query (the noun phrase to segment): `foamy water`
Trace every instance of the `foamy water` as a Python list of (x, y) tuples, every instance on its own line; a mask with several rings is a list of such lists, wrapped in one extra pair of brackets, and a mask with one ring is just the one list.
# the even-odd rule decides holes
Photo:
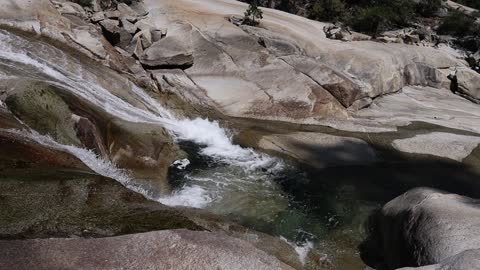
[[(130, 84), (129, 92), (136, 100), (144, 105), (148, 110), (138, 108), (116, 96), (94, 82), (84, 79), (84, 77), (92, 78), (95, 76), (74, 73), (57, 64), (65, 61), (58, 61), (50, 64), (51, 59), (44, 59), (44, 50), (40, 50), (38, 56), (32, 44), (17, 36), (13, 36), (5, 31), (0, 30), (0, 59), (11, 61), (17, 64), (22, 64), (35, 69), (39, 74), (43, 74), (51, 79), (50, 83), (67, 90), (73, 94), (94, 104), (97, 108), (101, 108), (113, 116), (130, 122), (156, 124), (169, 130), (177, 139), (191, 141), (202, 146), (201, 153), (227, 164), (244, 167), (249, 170), (260, 168), (273, 168), (282, 161), (266, 155), (257, 153), (251, 149), (241, 147), (232, 143), (231, 137), (225, 129), (221, 128), (217, 122), (204, 119), (178, 119), (169, 111), (163, 107), (155, 100), (134, 84)], [(56, 50), (54, 55), (58, 55), (63, 58), (69, 57), (59, 50), (43, 45), (50, 50)], [(70, 70), (75, 64), (74, 59), (69, 59)], [(87, 72), (81, 68), (79, 63), (77, 69)]]
[[(45, 49), (41, 49), (39, 54), (32, 45), (18, 37), (12, 36), (0, 30), (0, 59), (9, 62), (12, 68), (20, 69), (27, 74), (32, 73), (43, 76), (42, 79), (83, 99), (113, 116), (129, 122), (156, 124), (167, 129), (177, 141), (191, 141), (200, 147), (200, 154), (213, 159), (218, 165), (198, 171), (193, 171), (185, 175), (184, 184), (168, 196), (161, 196), (154, 194), (135, 183), (128, 171), (118, 168), (112, 162), (101, 158), (91, 151), (74, 146), (57, 143), (51, 137), (40, 134), (33, 130), (8, 130), (8, 132), (51, 148), (70, 153), (99, 175), (115, 179), (128, 188), (143, 195), (148, 198), (170, 206), (183, 206), (209, 209), (215, 213), (241, 216), (271, 222), (277, 217), (278, 213), (287, 210), (289, 200), (283, 195), (281, 190), (272, 180), (272, 175), (284, 169), (284, 163), (278, 159), (232, 143), (232, 132), (221, 127), (218, 122), (205, 119), (179, 119), (136, 85), (130, 84), (127, 95), (145, 108), (139, 108), (113, 94), (93, 81), (84, 78), (95, 78), (85, 70), (62, 52), (52, 48), (47, 49), (61, 60), (45, 58), (49, 55), (44, 55)], [(171, 165), (183, 170), (189, 166), (189, 160), (180, 160)], [(303, 247), (296, 246), (295, 248), (301, 257), (308, 252), (308, 246)], [(68, 70), (60, 64), (68, 63)]]
[[(122, 96), (117, 96), (96, 82), (96, 76), (75, 60), (54, 47), (38, 42), (30, 42), (0, 29), (0, 65), (7, 66), (7, 73), (0, 74), (0, 80), (15, 78), (8, 71), (13, 70), (26, 78), (42, 80), (72, 94), (115, 117), (129, 122), (155, 124), (168, 130), (177, 141), (189, 141), (199, 146), (199, 153), (210, 158), (215, 162), (214, 166), (197, 170), (189, 170), (192, 165), (184, 160), (172, 165), (182, 170), (186, 170), (182, 184), (168, 196), (159, 196), (137, 184), (128, 171), (117, 167), (114, 163), (97, 156), (94, 152), (74, 146), (59, 144), (50, 137), (29, 129), (21, 130), (2, 130), (23, 138), (71, 154), (79, 159), (93, 171), (100, 175), (114, 179), (133, 191), (140, 193), (148, 198), (170, 206), (184, 206), (208, 209), (215, 213), (268, 223), (283, 228), (281, 222), (290, 220), (281, 214), (296, 217), (289, 205), (289, 200), (274, 179), (277, 174), (281, 174), (288, 166), (281, 160), (232, 143), (232, 131), (222, 128), (218, 122), (205, 119), (180, 119), (140, 88), (131, 83), (126, 84), (128, 89), (122, 89)], [(306, 261), (309, 252), (313, 247), (313, 243), (307, 242), (296, 244), (285, 239), (297, 252), (302, 263)], [(279, 217), (285, 218), (279, 222)], [(0, 106), (5, 106), (1, 101)]]
[(142, 189), (133, 182), (127, 170), (120, 169), (114, 164), (108, 160), (99, 157), (93, 152), (89, 150), (70, 145), (64, 145), (57, 142), (49, 136), (39, 134), (39, 133), (31, 129), (2, 129), (2, 131), (15, 135), (15, 137), (22, 138), (48, 147), (49, 148), (69, 153), (76, 157), (80, 160), (93, 171), (100, 175), (117, 180), (119, 182), (123, 185), (136, 192), (140, 193), (149, 198), (152, 196), (146, 190)]
[(302, 265), (305, 265), (309, 252), (314, 248), (313, 242), (309, 241), (304, 242), (299, 244), (289, 241), (289, 240), (282, 236), (280, 236), (280, 238), (291, 246), (293, 247), (297, 254)]
[[(125, 93), (137, 102), (143, 105), (143, 109), (135, 106), (115, 95), (95, 82), (95, 75), (84, 69), (81, 64), (61, 51), (46, 44), (29, 42), (20, 37), (12, 35), (0, 29), (0, 59), (4, 60), (3, 63), (26, 74), (34, 74), (31, 76), (41, 76), (44, 80), (85, 100), (115, 117), (130, 122), (156, 124), (167, 129), (177, 140), (190, 141), (200, 146), (200, 154), (213, 158), (217, 163), (238, 167), (247, 171), (264, 171), (254, 179), (247, 177), (241, 180), (246, 183), (263, 178), (263, 182), (269, 180), (262, 175), (283, 169), (283, 161), (255, 151), (253, 149), (241, 147), (232, 143), (232, 134), (227, 130), (221, 127), (218, 122), (205, 119), (178, 119), (168, 110), (163, 107), (154, 99), (136, 85), (129, 83), (130, 89)], [(169, 196), (161, 199), (163, 203), (170, 205), (179, 205), (197, 207), (205, 207), (213, 201), (219, 198), (212, 190), (206, 190), (207, 187), (200, 185), (185, 185), (182, 190), (176, 191)], [(99, 174), (110, 177), (138, 191), (138, 187), (133, 186), (134, 181), (126, 176), (126, 172), (121, 172), (112, 165), (106, 161), (99, 160), (89, 151), (71, 146), (62, 146), (62, 148), (78, 157)], [(40, 143), (52, 146), (61, 147), (48, 137), (43, 137), (34, 133), (31, 137)], [(236, 176), (228, 176), (232, 172), (224, 171), (227, 177), (212, 177), (211, 181), (218, 181), (222, 179), (239, 178)], [(100, 167), (94, 164), (99, 161)], [(144, 195), (148, 191), (141, 191)]]
[(184, 206), (198, 208), (203, 208), (207, 207), (207, 205), (213, 201), (213, 199), (204, 188), (196, 185), (187, 186), (179, 190), (174, 191), (172, 195), (158, 198), (158, 202), (171, 206)]

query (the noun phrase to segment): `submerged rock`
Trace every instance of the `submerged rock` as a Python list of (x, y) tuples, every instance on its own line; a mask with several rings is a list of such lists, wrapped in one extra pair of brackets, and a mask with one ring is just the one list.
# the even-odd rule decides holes
[(369, 222), (369, 238), (364, 247), (364, 257), (371, 266), (389, 269), (394, 269), (406, 266), (422, 266), (439, 263), (448, 258), (470, 249), (477, 249), (480, 245), (480, 211), (478, 207), (479, 201), (471, 198), (426, 188), (416, 188), (396, 198), (385, 205), (379, 213), (372, 216)]

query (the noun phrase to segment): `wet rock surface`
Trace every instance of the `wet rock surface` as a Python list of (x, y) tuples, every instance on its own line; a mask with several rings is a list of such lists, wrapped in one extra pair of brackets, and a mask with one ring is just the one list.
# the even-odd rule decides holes
[[(79, 160), (62, 151), (44, 147), (28, 139), (20, 139), (1, 133), (0, 145), (4, 151), (0, 161), (0, 197), (4, 206), (0, 210), (0, 239), (70, 238), (59, 242), (72, 243), (71, 255), (82, 253), (84, 249), (73, 249), (81, 244), (75, 243), (80, 237), (95, 238), (173, 229), (183, 229), (219, 232), (203, 238), (208, 242), (219, 238), (223, 241), (230, 241), (240, 246), (246, 245), (252, 250), (252, 245), (256, 247), (249, 261), (259, 254), (264, 257), (265, 252), (279, 259), (282, 263), (272, 258), (265, 269), (276, 268), (279, 264), (288, 269), (283, 263), (298, 269), (303, 268), (293, 247), (278, 238), (250, 230), (203, 211), (185, 208), (172, 208), (147, 199), (140, 194), (126, 188), (116, 181), (94, 173)], [(9, 242), (2, 242), (3, 256), (15, 256), (20, 260), (17, 265), (28, 268), (31, 263), (41, 263), (33, 257), (18, 257), (21, 245), (16, 247)], [(43, 254), (51, 258), (43, 261), (46, 268), (66, 266), (62, 265), (55, 266), (57, 253)], [(313, 267), (318, 267), (319, 254), (311, 253), (308, 262)], [(203, 250), (199, 245), (185, 244), (192, 252), (190, 256)], [(110, 245), (99, 240), (98, 244), (99, 250), (112, 250)], [(5, 266), (12, 261), (6, 257), (1, 257), (0, 265)], [(229, 248), (222, 246), (217, 251), (232, 252)], [(205, 261), (205, 265), (217, 263), (213, 258)], [(111, 262), (115, 265), (124, 261), (119, 259)], [(52, 250), (56, 250), (55, 246), (45, 245)], [(161, 241), (154, 237), (153, 242)], [(169, 252), (162, 249), (165, 254)]]
[(288, 155), (295, 159), (310, 165), (316, 168), (324, 168), (328, 166), (347, 166), (357, 164), (367, 164), (379, 161), (374, 149), (370, 147), (367, 143), (359, 139), (348, 137), (344, 137), (318, 133), (304, 133), (298, 132), (296, 133), (263, 136), (258, 143), (258, 148), (268, 151), (273, 151)]
[[(189, 0), (161, 1), (95, 1), (88, 9), (69, 2), (29, 1), (19, 0), (0, 7), (1, 28), (18, 29), (43, 36), (28, 36), (28, 56), (46, 53), (65, 67), (67, 73), (88, 82), (87, 87), (101, 86), (120, 99), (146, 111), (156, 111), (155, 106), (141, 102), (130, 79), (143, 87), (145, 92), (182, 114), (209, 115), (229, 121), (234, 129), (242, 117), (261, 125), (251, 140), (247, 137), (244, 144), (299, 161), (317, 170), (305, 189), (314, 203), (326, 208), (319, 210), (329, 229), (320, 232), (329, 236), (340, 259), (339, 269), (358, 269), (361, 262), (354, 256), (356, 241), (350, 234), (356, 233), (365, 213), (373, 208), (370, 200), (379, 203), (398, 195), (397, 191), (425, 184), (452, 190), (475, 186), (475, 171), (480, 165), (478, 141), (480, 112), (477, 103), (479, 74), (469, 69), (461, 57), (447, 49), (428, 47), (437, 38), (420, 29), (384, 35), (398, 43), (379, 43), (346, 31), (276, 11), (266, 10), (258, 28), (243, 25), (237, 20), (247, 6), (233, 1), (215, 0), (199, 2)], [(130, 172), (137, 185), (132, 187), (159, 193), (167, 193), (171, 190), (167, 178), (170, 164), (186, 155), (163, 127), (149, 123), (120, 119), (132, 111), (111, 111), (112, 98), (99, 105), (84, 96), (72, 94), (66, 87), (76, 82), (62, 78), (56, 80), (34, 73), (27, 62), (16, 70), (4, 60), (0, 67), (0, 200), (8, 206), (1, 209), (0, 237), (4, 239), (63, 237), (102, 237), (179, 228), (214, 231), (216, 233), (162, 232), (118, 238), (12, 242), (10, 256), (17, 257), (23, 246), (67, 248), (75, 255), (87, 250), (86, 244), (95, 244), (99, 260), (112, 254), (108, 247), (117, 243), (134, 242), (135, 251), (144, 255), (147, 251), (137, 242), (145, 240), (158, 248), (158, 241), (178, 237), (183, 245), (173, 252), (206, 258), (202, 263), (224, 267), (226, 263), (248, 267), (277, 269), (285, 266), (272, 258), (250, 265), (243, 264), (267, 253), (296, 269), (331, 268), (330, 259), (311, 251), (304, 266), (291, 246), (278, 238), (255, 232), (200, 211), (168, 207), (146, 199), (109, 178), (97, 175), (80, 160), (60, 149), (45, 147), (25, 136), (31, 128), (64, 144), (84, 148)], [(449, 265), (459, 262), (469, 264), (474, 253), (456, 254), (466, 248), (474, 248), (474, 236), (464, 242), (452, 233), (477, 220), (464, 206), (469, 199), (441, 195), (441, 203), (408, 210), (421, 222), (426, 218), (438, 226), (413, 239), (427, 247), (419, 252), (414, 248), (383, 246), (377, 254), (390, 249), (388, 267), (402, 266), (405, 261), (420, 265), (437, 263)], [(236, 258), (229, 245), (208, 251), (234, 256), (235, 262), (209, 258), (200, 247), (189, 253), (192, 241), (206, 243), (206, 248), (224, 241), (240, 246), (254, 244), (259, 250), (249, 249), (247, 258)], [(84, 60), (79, 62), (41, 43), (58, 46)], [(274, 120), (271, 130), (260, 119)], [(386, 205), (387, 214), (402, 210)], [(144, 257), (150, 264), (158, 263), (157, 258)], [(345, 194), (355, 198), (342, 205)], [(359, 172), (360, 177), (350, 182), (351, 174)], [(359, 203), (360, 213), (349, 213)], [(344, 183), (332, 189), (330, 181)], [(44, 255), (59, 259), (55, 251)], [(92, 268), (103, 264), (99, 261), (92, 261)], [(395, 192), (382, 185), (395, 185)], [(123, 257), (111, 262), (113, 268)], [(281, 121), (293, 123), (283, 128)], [(390, 246), (402, 241), (386, 241)], [(454, 214), (447, 211), (459, 208)]]
[[(133, 176), (157, 194), (168, 190), (166, 181), (168, 169), (171, 163), (180, 157), (180, 150), (174, 143), (169, 133), (155, 125), (151, 125), (144, 123), (130, 123), (123, 120), (114, 118), (100, 108), (93, 106), (86, 101), (62, 91), (61, 87), (56, 87), (48, 84), (31, 81), (8, 83), (8, 96), (5, 102), (14, 115), (24, 122), (31, 128), (43, 135), (49, 136), (59, 143), (81, 147), (91, 150), (101, 157), (113, 161), (118, 167), (134, 171)], [(27, 132), (26, 128), (23, 132)]]

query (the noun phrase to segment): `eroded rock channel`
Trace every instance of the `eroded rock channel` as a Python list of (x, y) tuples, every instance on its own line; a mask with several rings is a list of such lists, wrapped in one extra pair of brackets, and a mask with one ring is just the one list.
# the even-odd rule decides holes
[[(255, 27), (236, 23), (246, 5), (230, 0), (188, 1), (95, 1), (90, 7), (67, 1), (14, 1), (0, 6), (0, 269), (19, 269), (271, 269), (363, 269), (368, 266), (378, 269), (425, 266), (475, 265), (480, 241), (478, 237), (478, 200), (480, 194), (480, 107), (476, 104), (480, 75), (468, 68), (465, 60), (437, 48), (363, 41), (345, 42), (327, 39), (321, 23), (266, 8), (263, 22)], [(456, 94), (450, 90), (452, 83), (462, 87)]]

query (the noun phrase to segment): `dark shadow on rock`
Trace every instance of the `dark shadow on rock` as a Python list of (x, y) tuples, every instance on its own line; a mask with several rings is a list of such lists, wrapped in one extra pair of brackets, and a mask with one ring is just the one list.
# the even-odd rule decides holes
[(416, 155), (403, 153), (395, 150), (377, 145), (372, 145), (376, 154), (372, 154), (366, 144), (352, 142), (348, 142), (340, 146), (327, 147), (298, 144), (294, 147), (310, 152), (308, 156), (320, 160), (324, 160), (327, 167), (323, 169), (305, 168), (308, 172), (310, 181), (307, 190), (313, 190), (325, 183), (334, 184), (349, 184), (355, 187), (359, 195), (359, 199), (377, 201), (382, 204), (415, 187), (429, 187), (475, 198), (480, 198), (480, 177), (479, 170), (468, 165), (442, 158), (425, 155)]
[[(376, 158), (372, 159), (365, 144), (349, 142), (343, 145), (332, 147), (313, 146), (309, 144), (299, 143), (294, 146), (304, 152), (308, 152), (307, 156), (314, 158), (326, 163), (329, 167), (322, 169), (316, 169), (308, 166), (304, 166), (306, 173), (304, 181), (299, 181), (299, 174), (294, 174), (278, 180), (284, 190), (294, 198), (294, 200), (306, 205), (312, 215), (331, 217), (335, 217), (338, 222), (331, 226), (326, 220), (326, 225), (330, 233), (334, 233), (341, 227), (355, 227), (359, 221), (358, 216), (365, 223), (363, 227), (364, 232), (360, 234), (364, 240), (358, 246), (362, 260), (368, 265), (374, 267), (378, 270), (387, 269), (382, 263), (383, 260), (380, 240), (372, 236), (372, 232), (376, 232), (374, 221), (379, 209), (387, 202), (409, 190), (418, 187), (429, 187), (474, 198), (480, 198), (480, 176), (478, 169), (462, 163), (426, 155), (417, 155), (405, 154), (390, 148), (374, 145)], [(409, 254), (398, 254), (404, 262), (404, 266), (415, 266), (415, 262)]]

